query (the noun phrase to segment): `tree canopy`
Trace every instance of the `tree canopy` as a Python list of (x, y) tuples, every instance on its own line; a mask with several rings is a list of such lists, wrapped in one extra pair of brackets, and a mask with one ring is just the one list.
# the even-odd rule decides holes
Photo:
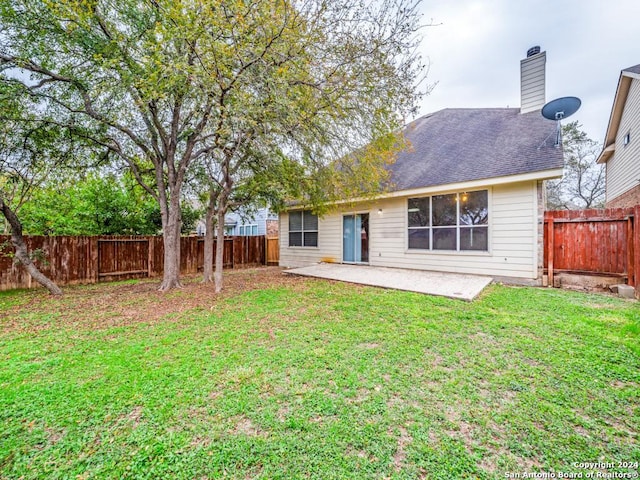
[[(37, 114), (48, 112), (48, 120), (62, 127), (83, 126), (79, 134), (121, 162), (146, 191), (158, 201), (165, 244), (165, 269), (161, 290), (179, 286), (179, 235), (182, 221), (181, 198), (185, 184), (197, 168), (210, 167), (209, 189), (220, 186), (228, 198), (235, 192), (234, 185), (261, 181), (273, 169), (295, 174), (278, 176), (280, 185), (319, 206), (332, 196), (377, 188), (385, 174), (386, 155), (365, 155), (340, 169), (327, 168), (331, 161), (350, 158), (347, 154), (370, 151), (361, 147), (393, 133), (415, 106), (422, 67), (415, 50), (420, 17), (415, 4), (394, 0), (367, 2), (357, 0), (244, 0), (231, 2), (220, 0), (0, 0), (0, 58), (3, 81), (25, 91), (38, 105)], [(287, 188), (292, 184), (309, 186), (306, 193)]]
[(19, 212), (25, 233), (31, 235), (157, 235), (161, 229), (159, 209), (157, 203), (136, 184), (126, 185), (124, 181), (114, 175), (90, 173), (86, 178), (78, 178), (77, 174), (70, 178), (58, 178), (35, 190), (31, 195), (30, 200), (23, 205)]

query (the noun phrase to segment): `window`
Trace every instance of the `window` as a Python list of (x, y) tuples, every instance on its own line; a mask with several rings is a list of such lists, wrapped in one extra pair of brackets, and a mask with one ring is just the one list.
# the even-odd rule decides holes
[(488, 251), (488, 190), (466, 192), (418, 198), (412, 198), (408, 200), (408, 249), (459, 251)]
[(318, 217), (307, 210), (303, 211), (289, 212), (289, 246), (317, 247), (318, 243)]
[(431, 197), (433, 210), (432, 215), (433, 235), (433, 244), (432, 249), (437, 250), (456, 250), (457, 240), (457, 194), (450, 194), (446, 195), (439, 195)]
[(629, 132), (624, 136), (623, 141), (623, 146), (625, 146), (629, 144), (631, 139), (630, 134), (630, 132)]
[(488, 251), (488, 190), (459, 194), (459, 250), (467, 250)]
[(409, 243), (409, 248), (420, 249), (430, 249), (430, 197), (423, 198), (409, 199), (408, 207)]
[(231, 225), (232, 226), (226, 226), (224, 227), (225, 235), (230, 236), (231, 236), (234, 234), (235, 226)]
[(238, 228), (239, 232), (238, 235), (241, 236), (254, 236), (258, 234), (258, 226), (256, 225), (243, 225), (239, 227)]

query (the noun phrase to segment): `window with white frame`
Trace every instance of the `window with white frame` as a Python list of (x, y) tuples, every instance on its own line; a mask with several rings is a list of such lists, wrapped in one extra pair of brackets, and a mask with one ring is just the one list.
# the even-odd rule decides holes
[(289, 213), (289, 246), (314, 247), (318, 247), (318, 216), (305, 209), (304, 211), (295, 211)]
[(253, 224), (248, 224), (250, 225), (243, 225), (238, 228), (239, 232), (239, 236), (253, 236), (258, 235), (258, 226)]
[(408, 199), (408, 248), (421, 250), (468, 251), (488, 251), (488, 190), (437, 195), (426, 197), (412, 198)]

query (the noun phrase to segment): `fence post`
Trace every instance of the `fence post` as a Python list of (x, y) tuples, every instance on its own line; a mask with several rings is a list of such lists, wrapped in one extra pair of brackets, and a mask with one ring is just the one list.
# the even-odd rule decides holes
[(635, 286), (636, 290), (635, 291), (636, 298), (640, 298), (640, 293), (638, 290), (638, 275), (640, 272), (640, 230), (639, 226), (640, 220), (640, 205), (636, 205), (633, 210), (633, 231), (632, 235), (633, 255), (633, 266)]
[(634, 218), (630, 215), (627, 219), (627, 282), (630, 286), (635, 287), (636, 283), (635, 267), (634, 262), (635, 253), (633, 250), (633, 228)]
[(98, 237), (94, 236), (90, 236), (90, 259), (89, 263), (92, 270), (90, 276), (90, 283), (97, 283), (99, 280), (99, 244)]
[(150, 236), (149, 236), (147, 240), (148, 240), (148, 272), (147, 274), (150, 279), (153, 275), (153, 263), (155, 248), (155, 241), (154, 237)]
[(554, 287), (553, 269), (554, 255), (554, 218), (550, 216), (548, 223), (548, 276), (548, 280), (549, 286)]
[(231, 244), (231, 268), (234, 269), (235, 267), (235, 237), (232, 237)]

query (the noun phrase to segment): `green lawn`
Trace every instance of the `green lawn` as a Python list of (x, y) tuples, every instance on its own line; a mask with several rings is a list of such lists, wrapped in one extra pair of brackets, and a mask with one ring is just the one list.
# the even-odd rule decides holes
[(602, 473), (639, 471), (618, 467), (618, 462), (640, 462), (640, 308), (636, 302), (558, 290), (491, 286), (473, 303), (323, 281), (283, 278), (278, 268), (232, 272), (232, 286), (218, 299), (192, 280), (185, 289), (165, 295), (153, 291), (153, 282), (72, 287), (62, 299), (51, 299), (40, 291), (0, 293), (0, 478), (328, 478), (426, 478), (430, 479), (503, 478), (509, 473), (561, 471), (589, 474), (573, 462), (612, 462), (614, 468), (599, 468)]

